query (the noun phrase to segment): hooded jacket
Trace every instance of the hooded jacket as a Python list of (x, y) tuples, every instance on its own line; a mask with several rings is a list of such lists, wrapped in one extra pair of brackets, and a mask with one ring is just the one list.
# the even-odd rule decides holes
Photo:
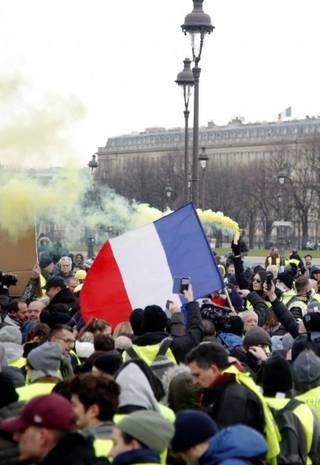
[(263, 436), (255, 430), (244, 425), (237, 425), (227, 428), (214, 435), (210, 441), (208, 450), (206, 452), (199, 460), (199, 465), (248, 465), (248, 462), (252, 459), (263, 457), (267, 451), (267, 444)]

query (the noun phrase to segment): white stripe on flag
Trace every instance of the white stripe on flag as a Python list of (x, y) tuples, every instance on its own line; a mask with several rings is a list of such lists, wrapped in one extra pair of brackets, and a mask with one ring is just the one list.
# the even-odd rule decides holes
[(132, 308), (144, 307), (148, 305), (156, 304), (164, 308), (167, 299), (181, 303), (178, 296), (172, 294), (173, 281), (165, 253), (156, 229), (153, 223), (136, 230), (131, 231), (117, 238), (110, 239), (110, 242), (113, 253), (119, 267)]

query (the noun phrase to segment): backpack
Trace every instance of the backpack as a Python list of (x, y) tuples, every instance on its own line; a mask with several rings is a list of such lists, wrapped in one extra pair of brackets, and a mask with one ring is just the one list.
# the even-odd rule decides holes
[[(166, 356), (166, 353), (172, 343), (172, 338), (168, 337), (161, 341), (160, 346), (155, 358), (151, 364), (150, 367), (157, 378), (161, 380), (168, 369), (176, 365)], [(126, 351), (131, 358), (140, 358), (134, 349), (131, 347), (126, 350)]]
[(293, 412), (293, 410), (302, 403), (295, 399), (291, 399), (285, 407), (279, 410), (272, 408), (271, 409), (275, 422), (281, 435), (280, 446), (280, 452), (277, 458), (277, 465), (306, 465), (307, 461), (307, 448), (305, 432), (302, 424), (300, 420)]

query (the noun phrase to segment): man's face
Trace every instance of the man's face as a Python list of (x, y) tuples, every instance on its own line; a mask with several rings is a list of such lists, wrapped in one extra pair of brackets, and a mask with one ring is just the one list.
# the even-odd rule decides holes
[(53, 262), (51, 262), (48, 266), (44, 268), (44, 270), (51, 274), (52, 273), (53, 273), (55, 266)]
[(51, 342), (55, 342), (59, 344), (61, 347), (65, 355), (69, 355), (69, 352), (74, 348), (75, 340), (74, 333), (65, 329), (62, 329), (59, 333), (51, 338)]
[(27, 312), (27, 316), (29, 320), (39, 320), (40, 314), (43, 308), (44, 308), (44, 304), (42, 302), (38, 301), (34, 301), (29, 304)]
[(18, 304), (18, 308), (17, 317), (21, 320), (23, 321), (27, 319), (27, 304), (24, 302), (19, 302)]
[(128, 452), (128, 451), (132, 450), (132, 446), (130, 444), (126, 444), (123, 438), (121, 431), (114, 427), (112, 437), (113, 442), (113, 446), (110, 453), (113, 458), (124, 452)]
[(91, 426), (92, 424), (92, 419), (96, 420), (96, 418), (94, 418), (93, 412), (93, 408), (89, 407), (87, 411), (84, 406), (80, 400), (77, 394), (73, 394), (71, 400), (75, 414), (77, 418), (77, 424), (80, 430)]
[(244, 324), (244, 332), (246, 332), (250, 329), (257, 326), (258, 325), (258, 321), (255, 313), (253, 312), (252, 311), (252, 315), (253, 316), (249, 315), (245, 317), (243, 322)]
[(42, 429), (34, 426), (30, 426), (23, 431), (14, 433), (14, 438), (18, 443), (20, 454), (20, 460), (30, 460), (36, 463), (40, 462), (43, 456), (43, 440)]
[(320, 272), (315, 272), (317, 273), (313, 273), (313, 276), (315, 280), (319, 283), (320, 279)]
[(305, 262), (306, 266), (311, 266), (312, 264), (312, 257), (310, 256), (306, 256), (305, 258)]
[(193, 384), (206, 388), (210, 387), (219, 376), (220, 375), (220, 371), (216, 365), (212, 365), (208, 368), (202, 368), (197, 364), (198, 363), (194, 361), (189, 364), (193, 380)]
[(67, 262), (62, 262), (60, 266), (61, 266), (61, 269), (62, 273), (67, 274), (71, 271), (72, 265), (71, 263)]

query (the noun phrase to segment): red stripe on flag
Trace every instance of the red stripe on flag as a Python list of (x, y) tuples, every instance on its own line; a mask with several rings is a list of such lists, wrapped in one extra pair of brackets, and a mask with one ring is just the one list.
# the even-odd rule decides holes
[(120, 321), (127, 321), (131, 312), (131, 306), (119, 267), (114, 257), (109, 240), (103, 246), (90, 269), (80, 294), (80, 303), (82, 315), (86, 322), (92, 317), (106, 320), (113, 325), (113, 329)]

